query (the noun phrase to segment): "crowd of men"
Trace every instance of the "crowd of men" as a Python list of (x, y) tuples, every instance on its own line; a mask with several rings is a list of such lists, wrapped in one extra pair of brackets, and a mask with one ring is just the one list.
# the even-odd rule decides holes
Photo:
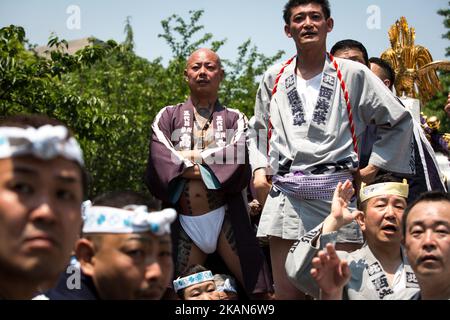
[(87, 186), (82, 150), (65, 124), (41, 115), (19, 115), (5, 118), (0, 121), (0, 299), (179, 299), (183, 300), (256, 299), (450, 299), (450, 197), (433, 151), (419, 124), (392, 91), (396, 75), (388, 63), (378, 58), (370, 58), (362, 43), (349, 39), (338, 42), (327, 52), (327, 35), (334, 25), (328, 0), (289, 0), (284, 7), (285, 34), (295, 42), (297, 54), (287, 61), (270, 67), (261, 80), (251, 122), (243, 113), (222, 104), (218, 94), (224, 71), (219, 56), (210, 49), (200, 48), (188, 57), (184, 74), (191, 94), (186, 102), (162, 108), (154, 119), (145, 182), (151, 194), (162, 202), (157, 207), (148, 197), (129, 191), (111, 192), (83, 202)]

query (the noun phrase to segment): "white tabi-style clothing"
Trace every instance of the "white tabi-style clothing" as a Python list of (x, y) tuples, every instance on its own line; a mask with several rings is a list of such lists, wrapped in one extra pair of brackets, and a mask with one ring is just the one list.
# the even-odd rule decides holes
[(190, 216), (179, 214), (180, 224), (189, 237), (204, 253), (209, 254), (214, 253), (216, 250), (217, 244), (225, 215), (226, 205), (219, 208), (199, 216)]
[[(343, 251), (336, 251), (339, 258), (347, 261), (351, 272), (351, 278), (344, 288), (343, 299), (354, 300), (381, 300), (398, 293), (411, 296), (419, 290), (418, 282), (413, 271), (401, 249), (403, 263), (399, 267), (396, 272), (393, 279), (393, 283), (389, 285), (386, 274), (381, 264), (375, 257), (366, 243), (362, 248), (350, 253)], [(304, 292), (316, 298), (319, 298), (320, 289), (310, 273), (312, 266), (312, 259), (317, 255), (318, 251), (326, 247), (326, 243), (335, 243), (337, 238), (337, 232), (333, 232), (326, 234), (322, 234), (323, 222), (321, 224), (306, 234), (298, 241), (293, 245), (288, 254), (285, 266), (289, 278), (294, 285)]]
[[(257, 93), (255, 108), (255, 123), (253, 127), (257, 136), (249, 134), (248, 145), (258, 145), (250, 148), (250, 161), (253, 171), (259, 168), (269, 168), (269, 174), (283, 176), (290, 173), (300, 172), (305, 175), (329, 174), (340, 171), (356, 172), (358, 165), (358, 156), (355, 151), (350, 128), (349, 116), (343, 91), (332, 61), (327, 57), (324, 67), (317, 102), (310, 121), (306, 120), (304, 104), (297, 91), (297, 77), (295, 73), (295, 60), (286, 67), (279, 80), (276, 93), (272, 96), (275, 80), (281, 69), (281, 65), (274, 66), (265, 73)], [(335, 58), (343, 77), (349, 96), (358, 148), (361, 151), (361, 138), (368, 124), (376, 124), (379, 138), (374, 145), (369, 163), (385, 170), (403, 174), (413, 174), (414, 168), (412, 117), (397, 100), (393, 94), (367, 67), (353, 61)], [(328, 199), (300, 199), (284, 195), (281, 191), (272, 189), (263, 209), (258, 230), (258, 237), (275, 236), (285, 239), (296, 240), (323, 220), (330, 213), (332, 192)], [(339, 230), (338, 242), (362, 243), (362, 234), (357, 224), (353, 223)], [(267, 137), (269, 125), (269, 118), (272, 128), (268, 154), (267, 149)], [(353, 201), (351, 208), (356, 207)]]

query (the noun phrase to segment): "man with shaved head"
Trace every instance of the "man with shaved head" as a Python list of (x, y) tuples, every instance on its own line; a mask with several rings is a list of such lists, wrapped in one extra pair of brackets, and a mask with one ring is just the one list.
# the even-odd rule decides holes
[(163, 108), (157, 115), (152, 126), (153, 131), (146, 177), (146, 183), (151, 192), (169, 206), (174, 206), (180, 214), (177, 220), (172, 226), (175, 266), (175, 276), (182, 274), (192, 265), (204, 263), (208, 255), (217, 251), (228, 268), (235, 276), (250, 296), (270, 291), (270, 282), (266, 276), (267, 266), (250, 223), (244, 191), (249, 182), (251, 175), (246, 144), (247, 119), (240, 111), (223, 106), (218, 99), (219, 86), (224, 77), (224, 73), (219, 56), (214, 52), (205, 48), (194, 51), (188, 58), (184, 75), (190, 90), (190, 96), (186, 102)]

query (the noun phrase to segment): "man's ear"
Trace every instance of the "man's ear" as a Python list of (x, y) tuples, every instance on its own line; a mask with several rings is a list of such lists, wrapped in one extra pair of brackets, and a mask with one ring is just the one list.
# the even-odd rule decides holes
[(80, 263), (83, 273), (87, 275), (92, 277), (94, 273), (94, 269), (95, 259), (94, 260), (95, 252), (95, 248), (93, 242), (85, 238), (82, 238), (77, 241), (75, 248), (75, 252), (77, 259)]
[(184, 77), (186, 82), (188, 82), (189, 78), (188, 80), (187, 69), (185, 69), (184, 72)]
[(286, 37), (292, 38), (292, 36), (290, 30), (290, 26), (286, 24), (284, 28), (285, 34), (288, 36)]
[(361, 210), (355, 218), (356, 221), (360, 227), (362, 231), (365, 231), (366, 227), (365, 229), (365, 215)]
[(391, 81), (388, 79), (384, 79), (383, 81), (385, 85), (386, 85), (389, 89), (391, 85)]
[(334, 22), (333, 18), (329, 17), (331, 18), (328, 18), (326, 22), (327, 24), (327, 32), (331, 32), (332, 31), (334, 26)]

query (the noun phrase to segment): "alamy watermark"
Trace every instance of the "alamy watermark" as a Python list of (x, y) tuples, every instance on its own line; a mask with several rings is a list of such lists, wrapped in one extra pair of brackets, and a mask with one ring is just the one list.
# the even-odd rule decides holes
[[(268, 139), (267, 130), (262, 129), (257, 131), (253, 129), (249, 129), (244, 132), (236, 133), (235, 129), (229, 129), (219, 132), (214, 132), (214, 143), (205, 149), (197, 148), (202, 145), (204, 137), (197, 137), (184, 129), (178, 129), (173, 131), (170, 138), (170, 142), (173, 147), (171, 155), (171, 163), (179, 165), (186, 160), (181, 153), (184, 151), (192, 151), (191, 147), (194, 146), (193, 150), (201, 151), (198, 159), (194, 159), (194, 163), (200, 163), (222, 165), (234, 165), (247, 164), (250, 157), (254, 157), (260, 161), (264, 158), (262, 161), (269, 161), (268, 146)], [(270, 165), (272, 169), (276, 172), (278, 168), (277, 159), (279, 159), (278, 148), (270, 149), (270, 158), (274, 160)], [(279, 145), (278, 136), (273, 136), (270, 140), (271, 145)]]
[(366, 11), (369, 16), (366, 21), (366, 25), (369, 30), (377, 30), (381, 29), (381, 10), (379, 6), (375, 5), (369, 5)]
[(71, 5), (67, 7), (66, 12), (69, 16), (66, 21), (66, 25), (69, 30), (80, 30), (81, 28), (81, 10), (79, 6), (77, 5)]
[(79, 266), (73, 265), (69, 265), (66, 270), (66, 274), (68, 275), (66, 282), (66, 285), (69, 290), (80, 290), (81, 288), (81, 270)]

